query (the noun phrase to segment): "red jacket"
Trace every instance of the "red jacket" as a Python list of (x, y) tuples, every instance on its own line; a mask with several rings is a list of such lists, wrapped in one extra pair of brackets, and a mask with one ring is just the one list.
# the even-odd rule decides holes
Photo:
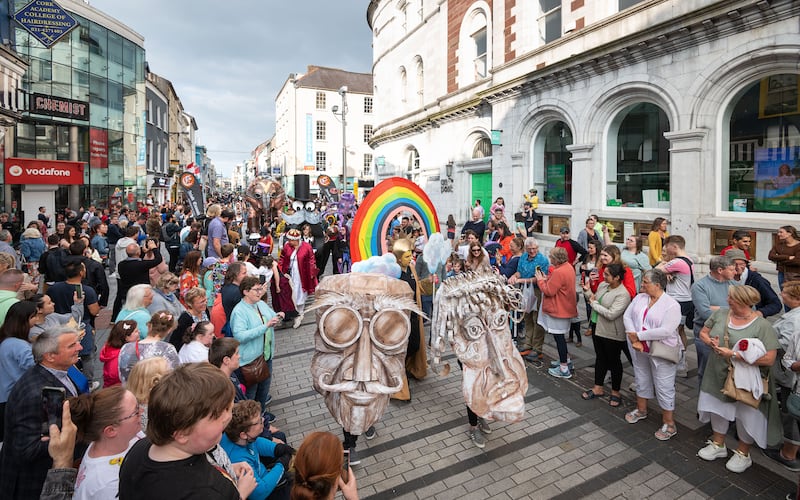
[(568, 262), (567, 262), (551, 268), (549, 275), (543, 280), (538, 280), (538, 285), (542, 293), (542, 311), (555, 318), (574, 318), (578, 316), (577, 307), (577, 298), (575, 286), (576, 275), (574, 267)]
[(101, 350), (99, 354), (99, 360), (104, 363), (103, 372), (103, 387), (109, 387), (122, 384), (119, 376), (119, 369), (118, 365), (119, 361), (119, 355), (121, 348), (110, 347), (107, 343)]
[[(622, 284), (626, 289), (631, 297), (634, 298), (638, 293), (632, 271), (629, 267), (624, 267), (624, 276), (623, 274)], [(596, 281), (590, 281), (590, 287), (592, 292), (596, 292), (600, 284), (603, 280), (603, 277), (605, 266), (599, 266), (598, 271), (600, 278)]]
[[(307, 242), (301, 242), (297, 249), (298, 254), (297, 258), (301, 281), (303, 289), (306, 293), (313, 294), (318, 284), (318, 271), (312, 247)], [(295, 249), (288, 241), (282, 250), (278, 266), (282, 273), (287, 274), (291, 274), (291, 257)]]

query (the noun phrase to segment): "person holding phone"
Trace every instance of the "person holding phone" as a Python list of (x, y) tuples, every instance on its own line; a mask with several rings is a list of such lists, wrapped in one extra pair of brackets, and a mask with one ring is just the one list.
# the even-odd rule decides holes
[[(46, 440), (41, 439), (49, 433), (49, 422), (42, 417), (42, 393), (44, 387), (64, 389), (66, 397), (76, 396), (80, 393), (79, 385), (70, 378), (68, 371), (78, 360), (81, 349), (78, 330), (72, 328), (56, 328), (47, 330), (38, 337), (32, 348), (33, 356), (36, 364), (19, 379), (9, 395), (7, 406), (15, 410), (6, 415), (4, 444), (0, 452), (0, 490), (6, 500), (25, 500), (39, 497), (52, 460), (48, 453)], [(85, 450), (85, 446), (78, 446), (75, 457), (80, 457)]]
[(341, 442), (336, 436), (327, 432), (313, 432), (306, 437), (297, 452), (295, 459), (295, 478), (291, 493), (293, 499), (332, 500), (340, 489), (343, 496), (346, 500), (358, 500), (357, 484), (355, 475), (349, 465), (345, 474), (344, 452)]

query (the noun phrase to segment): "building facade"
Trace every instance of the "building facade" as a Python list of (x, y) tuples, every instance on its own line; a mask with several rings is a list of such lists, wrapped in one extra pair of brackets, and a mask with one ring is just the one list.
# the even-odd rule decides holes
[(169, 124), (169, 109), (168, 98), (155, 84), (148, 70), (146, 82), (146, 165), (147, 179), (146, 184), (148, 191), (157, 206), (169, 200), (169, 192), (172, 182), (169, 172), (169, 141), (170, 137)]
[[(10, 43), (21, 59), (30, 64), (22, 80), (21, 91), (25, 98), (25, 106), (21, 119), (6, 142), (6, 157), (43, 160), (64, 160), (81, 163), (83, 183), (66, 186), (58, 183), (43, 190), (29, 184), (15, 184), (5, 189), (3, 205), (18, 203), (26, 205), (24, 192), (29, 192), (29, 200), (35, 199), (50, 210), (69, 206), (76, 209), (81, 205), (94, 204), (102, 207), (114, 199), (125, 202), (144, 199), (146, 193), (145, 86), (143, 37), (133, 30), (82, 1), (62, 0), (58, 3), (80, 24), (48, 49), (20, 25), (12, 25)], [(29, 3), (23, 0), (11, 1), (14, 13)], [(14, 179), (3, 179), (7, 187)], [(40, 202), (49, 198), (51, 203)]]
[(305, 75), (290, 74), (276, 97), (276, 123), (271, 164), (273, 170), (280, 169), (288, 192), (293, 193), (293, 174), (309, 174), (311, 178), (311, 192), (317, 192), (316, 180), (318, 175), (326, 174), (333, 178), (339, 188), (343, 187), (343, 164), (346, 164), (347, 192), (352, 191), (355, 182), (361, 179), (372, 179), (373, 151), (369, 144), (373, 134), (375, 111), (372, 93), (373, 85), (372, 75), (310, 65)]
[(734, 229), (752, 230), (756, 260), (766, 261), (776, 228), (796, 221), (800, 210), (800, 131), (798, 2), (787, 0), (413, 0), (372, 0), (366, 16), (373, 33), (376, 128), (371, 143), (375, 150), (378, 180), (395, 175), (410, 177), (428, 191), (443, 221), (451, 212), (463, 224), (476, 197), (486, 206), (500, 196), (515, 213), (530, 188), (537, 188), (544, 222), (544, 240), (555, 240), (561, 225), (579, 231), (590, 213), (612, 224), (617, 243), (628, 234), (646, 234), (656, 216), (670, 220), (670, 232), (686, 236), (688, 251), (703, 257), (719, 252)]

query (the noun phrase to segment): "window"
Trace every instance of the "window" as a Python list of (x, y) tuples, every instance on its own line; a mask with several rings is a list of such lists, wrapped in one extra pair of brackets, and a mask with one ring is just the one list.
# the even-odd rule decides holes
[(326, 122), (324, 121), (316, 121), (316, 139), (321, 141), (325, 141), (326, 139)]
[(417, 179), (420, 166), (420, 157), (417, 149), (412, 147), (408, 150), (407, 155), (407, 170), (406, 177), (407, 179), (416, 181)]
[(554, 204), (571, 204), (572, 170), (571, 153), (565, 148), (573, 143), (573, 138), (570, 127), (562, 121), (553, 121), (545, 125), (534, 141), (531, 157), (533, 161), (533, 187), (537, 190), (541, 202)]
[(371, 114), (373, 111), (373, 98), (368, 96), (367, 96), (365, 97), (364, 98), (364, 111), (362, 111), (366, 114)]
[(317, 151), (316, 156), (315, 167), (317, 171), (324, 172), (326, 169), (327, 161), (326, 152), (322, 151)]
[(401, 85), (400, 92), (401, 102), (405, 103), (407, 100), (407, 76), (405, 68), (401, 66), (400, 71), (400, 87)]
[(316, 109), (321, 110), (322, 110), (326, 109), (326, 94), (323, 92), (317, 92), (316, 95)]
[(607, 204), (651, 208), (668, 208), (670, 180), (669, 141), (663, 136), (670, 128), (666, 114), (657, 105), (649, 103), (635, 103), (622, 110), (613, 121), (609, 132), (607, 186)]
[(555, 40), (561, 36), (561, 0), (539, 0), (541, 13), (539, 19), (539, 32), (541, 41), (546, 44)]
[(363, 132), (364, 143), (368, 143), (371, 139), (373, 134), (373, 126), (371, 125), (364, 125)]
[(364, 154), (363, 161), (363, 166), (362, 177), (372, 177), (372, 171), (373, 155), (368, 153)]
[(800, 214), (800, 100), (800, 76), (796, 74), (773, 74), (752, 83), (743, 90), (740, 97), (734, 101), (730, 113), (727, 147), (723, 147), (723, 156), (722, 195), (722, 209), (740, 212), (775, 212), (793, 214)]
[(475, 53), (476, 55), (474, 60), (475, 78), (477, 79), (486, 77), (487, 73), (487, 31), (485, 27), (472, 35), (472, 37), (475, 47)]
[(644, 0), (618, 0), (618, 7), (619, 11), (621, 11), (639, 3), (640, 3)]
[(424, 72), (423, 63), (421, 57), (417, 56), (416, 61), (416, 70), (417, 90), (417, 94), (418, 104), (420, 107), (424, 106)]
[(472, 158), (475, 159), (490, 157), (492, 156), (492, 146), (491, 141), (488, 137), (483, 137), (476, 142), (473, 151)]

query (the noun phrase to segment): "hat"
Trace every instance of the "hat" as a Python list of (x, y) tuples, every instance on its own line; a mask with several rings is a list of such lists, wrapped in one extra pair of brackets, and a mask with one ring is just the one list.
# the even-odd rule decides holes
[(290, 229), (286, 234), (286, 239), (289, 240), (300, 240), (301, 236), (301, 232), (297, 229)]
[(733, 249), (726, 251), (725, 256), (730, 258), (732, 260), (742, 260), (748, 263), (748, 260), (745, 254), (742, 250), (738, 249)]
[(569, 233), (570, 231), (571, 230), (567, 227), (565, 226), (560, 228), (560, 233)]
[(228, 218), (231, 219), (235, 216), (235, 212), (233, 210), (226, 208), (227, 209), (223, 209), (220, 216), (224, 218)]
[(202, 267), (207, 268), (218, 262), (219, 259), (218, 259), (214, 257), (208, 257), (204, 259), (202, 263)]

